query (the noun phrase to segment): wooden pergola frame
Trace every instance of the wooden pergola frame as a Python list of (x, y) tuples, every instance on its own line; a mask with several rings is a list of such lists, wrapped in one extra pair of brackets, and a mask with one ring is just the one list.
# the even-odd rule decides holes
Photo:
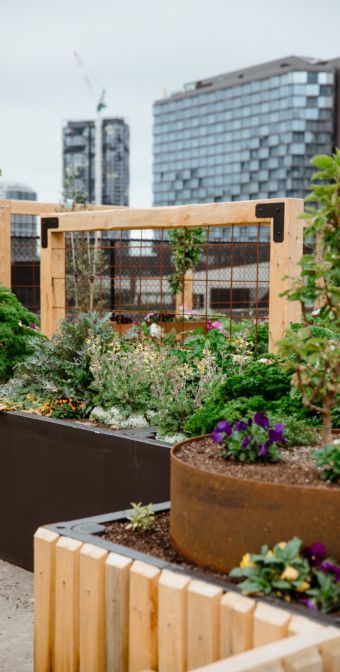
[(127, 230), (166, 229), (181, 227), (224, 227), (234, 225), (243, 225), (266, 224), (271, 226), (269, 314), (270, 351), (274, 352), (277, 340), (282, 337), (287, 326), (291, 323), (300, 321), (300, 303), (288, 301), (279, 295), (291, 286), (290, 278), (299, 275), (298, 263), (303, 253), (303, 222), (300, 217), (304, 207), (304, 200), (287, 198), (258, 201), (232, 202), (142, 209), (124, 208), (71, 212), (52, 212), (42, 218), (41, 231), (42, 235), (41, 258), (41, 328), (43, 333), (49, 337), (57, 331), (59, 321), (64, 319), (66, 313), (65, 240), (65, 232)]
[[(60, 214), (65, 211), (61, 203), (56, 203), (10, 199), (0, 200), (0, 283), (11, 289), (11, 215), (28, 215), (41, 217), (53, 214)], [(83, 205), (79, 204), (74, 207), (77, 212), (81, 211), (85, 208), (90, 211), (95, 210), (111, 210), (118, 206), (106, 205)]]

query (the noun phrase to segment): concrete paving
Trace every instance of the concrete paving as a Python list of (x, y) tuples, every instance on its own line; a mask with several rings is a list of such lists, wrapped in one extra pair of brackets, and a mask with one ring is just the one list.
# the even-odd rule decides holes
[(23, 569), (0, 560), (0, 672), (32, 672), (33, 668), (33, 574)]

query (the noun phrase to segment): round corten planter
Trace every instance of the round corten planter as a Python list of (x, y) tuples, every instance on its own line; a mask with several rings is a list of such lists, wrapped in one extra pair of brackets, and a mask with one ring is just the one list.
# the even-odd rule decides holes
[(306, 546), (317, 540), (325, 543), (330, 556), (340, 560), (340, 530), (339, 526), (340, 504), (340, 489), (321, 487), (274, 484), (259, 481), (242, 479), (223, 474), (209, 472), (182, 461), (178, 454), (183, 443), (198, 442), (204, 437), (197, 437), (178, 444), (171, 450), (171, 487), (170, 536), (175, 549), (185, 558), (203, 567), (225, 572), (238, 565), (245, 552), (258, 552), (263, 543), (272, 546), (281, 541), (286, 541), (295, 536), (300, 537)]

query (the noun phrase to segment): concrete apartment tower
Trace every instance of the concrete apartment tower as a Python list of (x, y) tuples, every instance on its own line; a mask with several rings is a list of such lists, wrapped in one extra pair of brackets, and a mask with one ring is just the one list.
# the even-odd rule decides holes
[(153, 189), (155, 206), (270, 198), (275, 197), (302, 197), (306, 195), (313, 168), (309, 164), (311, 157), (317, 153), (331, 153), (340, 143), (340, 58), (327, 61), (291, 56), (286, 58), (203, 80), (197, 81), (185, 86), (183, 91), (157, 101), (154, 105)]

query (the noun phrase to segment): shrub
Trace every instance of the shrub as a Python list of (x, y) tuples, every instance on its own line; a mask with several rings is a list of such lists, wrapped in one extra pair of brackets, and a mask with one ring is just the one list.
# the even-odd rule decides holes
[(21, 407), (26, 408), (49, 400), (62, 399), (84, 400), (85, 405), (91, 404), (93, 394), (90, 389), (93, 379), (87, 341), (88, 338), (98, 338), (104, 351), (116, 338), (107, 317), (101, 318), (93, 312), (79, 315), (73, 323), (65, 319), (60, 325), (59, 333), (55, 334), (51, 340), (45, 339), (36, 339), (32, 346), (31, 354), (21, 363), (17, 367), (14, 378), (6, 385), (5, 394)]
[(277, 423), (274, 427), (270, 427), (270, 422), (268, 417), (264, 413), (256, 412), (253, 419), (239, 420), (232, 425), (226, 420), (219, 422), (211, 435), (215, 442), (221, 445), (220, 455), (225, 459), (233, 459), (242, 462), (246, 462), (250, 463), (260, 461), (273, 462), (278, 460), (278, 447), (285, 445), (286, 441), (283, 434), (284, 426), (282, 423)]
[(43, 340), (40, 334), (36, 329), (39, 321), (37, 317), (23, 306), (12, 292), (8, 289), (0, 285), (0, 381), (3, 382), (9, 379), (13, 374), (15, 366), (27, 356), (32, 350), (34, 346), (32, 342)]
[(336, 482), (340, 482), (340, 440), (338, 439), (331, 444), (325, 445), (321, 449), (314, 452), (313, 456), (317, 466), (320, 470), (320, 475), (321, 479)]
[(338, 610), (340, 606), (340, 567), (335, 564), (332, 559), (326, 558), (326, 547), (318, 542), (305, 549), (301, 549), (302, 544), (299, 538), (295, 537), (288, 542), (280, 542), (271, 549), (266, 545), (262, 546), (259, 554), (246, 553), (243, 557), (239, 566), (230, 572), (230, 576), (236, 578), (246, 577), (238, 586), (247, 594), (259, 594), (274, 595), (288, 602), (295, 600), (314, 610), (320, 610), (325, 613)]

